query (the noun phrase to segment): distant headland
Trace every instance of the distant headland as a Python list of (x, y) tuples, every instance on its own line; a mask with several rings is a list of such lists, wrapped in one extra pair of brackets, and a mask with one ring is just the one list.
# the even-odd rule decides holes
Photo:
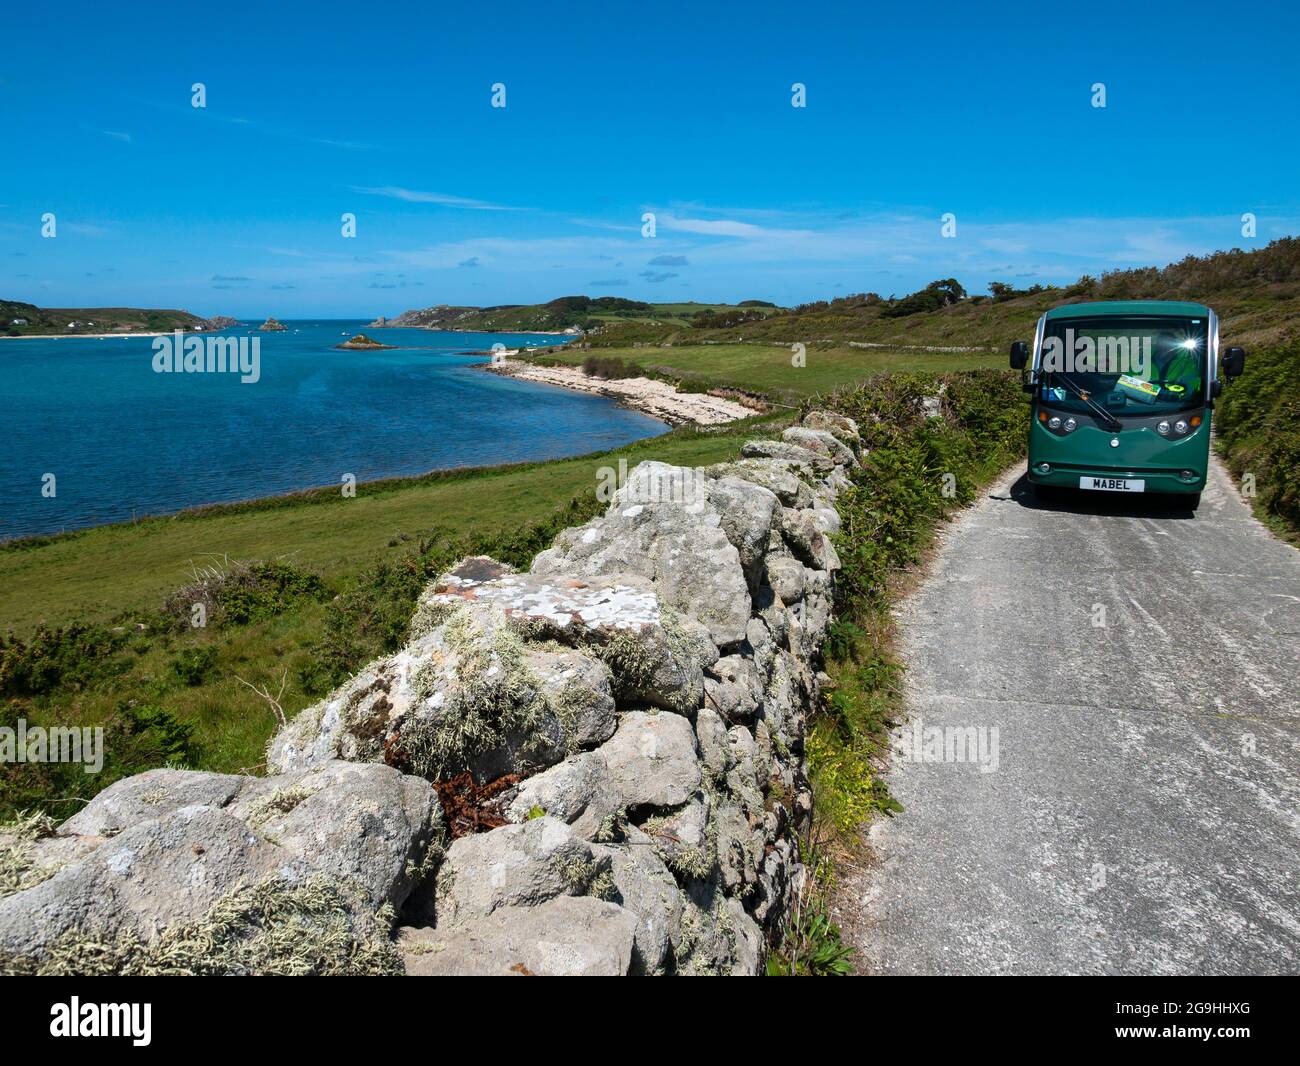
[(18, 338), (64, 337), (71, 336), (92, 337), (143, 336), (171, 333), (177, 330), (196, 332), (225, 329), (239, 324), (236, 319), (224, 315), (205, 319), (184, 310), (111, 307), (66, 308), (43, 308), (27, 302), (0, 300), (0, 337)]

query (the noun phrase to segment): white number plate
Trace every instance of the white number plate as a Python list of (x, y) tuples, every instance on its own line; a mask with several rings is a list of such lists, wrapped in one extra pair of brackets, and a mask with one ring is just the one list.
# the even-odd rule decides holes
[(1105, 477), (1085, 477), (1080, 478), (1079, 488), (1089, 490), (1124, 492), (1145, 492), (1145, 481), (1141, 479), (1109, 478)]

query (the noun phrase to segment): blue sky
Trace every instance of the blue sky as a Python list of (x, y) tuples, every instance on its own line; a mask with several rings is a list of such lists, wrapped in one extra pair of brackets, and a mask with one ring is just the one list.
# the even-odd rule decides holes
[[(1300, 232), (1300, 80), (1293, 54), (1300, 30), (1298, 9), (1274, 4), (1088, 4), (1086, 18), (1051, 5), (784, 4), (512, 4), (10, 5), (0, 57), (0, 296), (51, 306), (169, 306), (207, 314), (361, 317), (442, 303), (534, 302), (572, 293), (664, 300), (795, 302), (867, 290), (900, 294), (947, 275), (980, 292), (990, 280), (1057, 283), (1106, 269), (1156, 263)], [(56, 214), (57, 238), (40, 237), (42, 213)], [(957, 215), (957, 237), (939, 236), (944, 212)], [(1258, 236), (1243, 239), (1240, 217), (1258, 215)], [(191, 107), (192, 83), (206, 85), (207, 108)], [(357, 215), (356, 238), (340, 235), (342, 213)], [(657, 215), (656, 237), (641, 237), (642, 213)], [(491, 107), (491, 85), (506, 84), (506, 108)], [(793, 83), (806, 84), (807, 107), (791, 107)], [(1106, 84), (1106, 108), (1091, 107), (1093, 83)]]

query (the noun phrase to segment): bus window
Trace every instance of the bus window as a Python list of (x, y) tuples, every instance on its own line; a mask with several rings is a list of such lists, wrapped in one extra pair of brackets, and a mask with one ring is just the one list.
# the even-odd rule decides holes
[(1208, 338), (1206, 320), (1197, 318), (1105, 316), (1094, 319), (1058, 319), (1048, 322), (1042, 344), (1039, 400), (1064, 410), (1087, 411), (1087, 398), (1119, 417), (1171, 412), (1204, 405)]

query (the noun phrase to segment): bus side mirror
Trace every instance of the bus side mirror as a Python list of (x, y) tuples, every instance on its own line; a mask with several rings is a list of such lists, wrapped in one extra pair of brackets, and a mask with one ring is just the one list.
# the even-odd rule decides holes
[(1240, 376), (1244, 372), (1245, 352), (1242, 347), (1229, 347), (1223, 355), (1220, 366), (1223, 376), (1230, 379)]
[(1026, 366), (1028, 361), (1029, 349), (1027, 343), (1023, 341), (1016, 341), (1011, 344), (1010, 351), (1010, 368), (1014, 370), (1023, 370)]

